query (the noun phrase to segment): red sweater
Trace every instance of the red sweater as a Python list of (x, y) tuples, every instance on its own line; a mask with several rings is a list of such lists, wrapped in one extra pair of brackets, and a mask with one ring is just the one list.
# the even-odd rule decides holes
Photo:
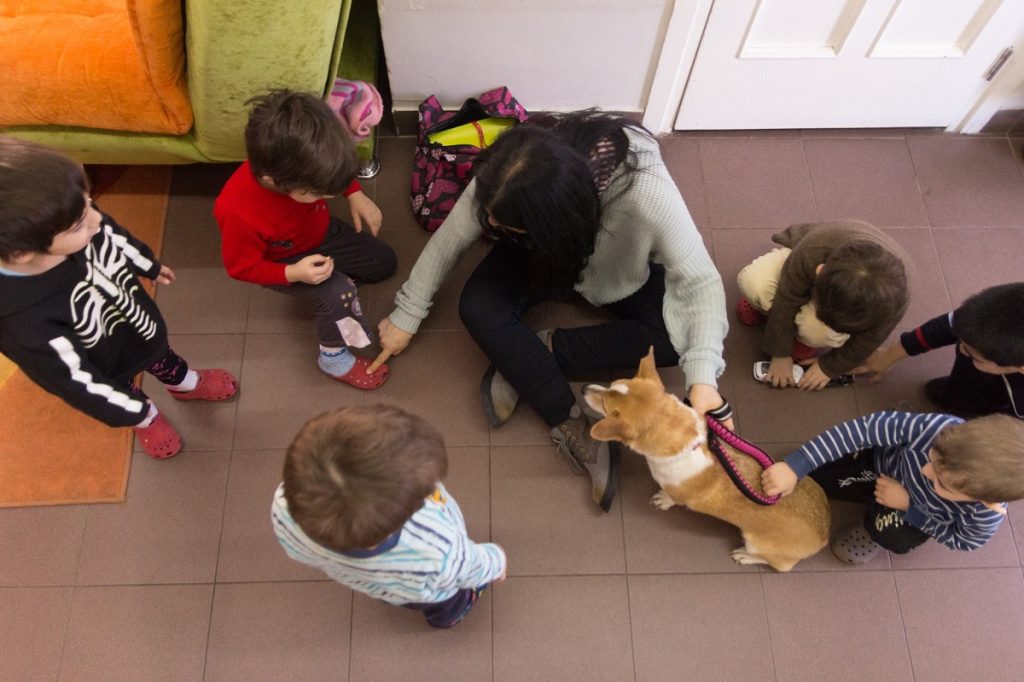
[[(227, 181), (214, 205), (214, 216), (220, 229), (222, 238), (222, 259), (231, 278), (266, 285), (289, 284), (285, 276), (285, 264), (278, 261), (287, 257), (316, 250), (323, 241), (328, 227), (330, 215), (326, 201), (322, 199), (308, 204), (298, 202), (286, 195), (266, 188), (259, 184), (252, 172), (249, 162), (245, 160)], [(355, 178), (344, 192), (346, 197), (362, 189)]]

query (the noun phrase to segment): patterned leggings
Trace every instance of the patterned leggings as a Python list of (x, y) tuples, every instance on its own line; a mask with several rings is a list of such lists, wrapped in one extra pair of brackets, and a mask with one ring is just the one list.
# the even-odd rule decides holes
[[(178, 385), (184, 380), (189, 369), (188, 363), (168, 346), (163, 357), (145, 370), (165, 385)], [(133, 383), (131, 391), (136, 397), (147, 399), (140, 387)]]

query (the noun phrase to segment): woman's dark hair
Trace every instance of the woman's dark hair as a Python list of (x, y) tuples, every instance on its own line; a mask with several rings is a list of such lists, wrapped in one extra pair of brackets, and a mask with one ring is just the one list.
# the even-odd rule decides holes
[(491, 217), (501, 225), (527, 231), (523, 239), (530, 251), (530, 280), (531, 294), (537, 299), (571, 290), (579, 281), (593, 251), (597, 233), (601, 226), (601, 201), (594, 175), (604, 168), (614, 168), (624, 164), (626, 178), (636, 169), (636, 158), (629, 150), (626, 127), (642, 131), (642, 127), (625, 119), (593, 110), (546, 116), (504, 132), (492, 145), (478, 156), (474, 163), (478, 220), (486, 233), (497, 237), (500, 233), (488, 222)]
[(83, 216), (86, 205), (85, 195), (89, 190), (89, 182), (80, 163), (49, 147), (0, 135), (0, 259), (7, 260), (20, 253), (44, 253), (48, 251), (56, 235), (68, 229)]
[(1024, 366), (1024, 281), (990, 287), (970, 297), (954, 312), (952, 327), (957, 337), (977, 350), (985, 359), (1004, 367)]
[(275, 189), (284, 192), (299, 190), (325, 195), (339, 194), (350, 184), (359, 169), (353, 142), (328, 105), (313, 94), (280, 89), (252, 98), (245, 103), (253, 105), (245, 131), (246, 154), (255, 177), (268, 176), (274, 181)]

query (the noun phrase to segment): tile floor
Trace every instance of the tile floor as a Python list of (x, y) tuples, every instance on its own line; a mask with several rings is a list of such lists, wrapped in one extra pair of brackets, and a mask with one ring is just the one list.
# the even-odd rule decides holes
[[(313, 363), (315, 343), (307, 313), (287, 297), (229, 280), (221, 269), (211, 203), (231, 167), (195, 166), (176, 168), (163, 259), (177, 270), (178, 281), (158, 294), (177, 349), (198, 365), (223, 365), (241, 376), (241, 397), (227, 404), (174, 403), (156, 392), (157, 401), (184, 433), (187, 448), (177, 459), (158, 463), (136, 452), (126, 504), (0, 510), (0, 678), (14, 680), (375, 680), (435, 678), (453, 680), (1019, 680), (1024, 674), (1024, 504), (1011, 505), (1010, 519), (982, 551), (958, 555), (931, 543), (904, 557), (882, 555), (865, 567), (849, 568), (824, 551), (786, 575), (733, 564), (727, 554), (739, 541), (733, 527), (683, 510), (658, 512), (646, 500), (656, 489), (639, 457), (627, 458), (621, 495), (606, 516), (590, 504), (588, 485), (556, 457), (540, 420), (524, 410), (500, 430), (490, 430), (478, 405), (477, 385), (486, 363), (457, 320), (458, 286), (485, 250), (474, 247), (441, 292), (433, 313), (381, 392), (368, 396), (323, 378)], [(664, 138), (665, 158), (722, 273), (730, 306), (736, 301), (735, 276), (741, 266), (769, 247), (769, 235), (793, 222), (858, 217), (885, 227), (909, 250), (918, 265), (906, 327), (924, 321), (987, 285), (1020, 278), (1020, 255), (1024, 248), (1024, 177), (1014, 149), (1022, 142), (1001, 137), (953, 137), (926, 131), (879, 131), (692, 134)], [(285, 558), (272, 536), (267, 512), (287, 442), (305, 419), (331, 406), (388, 400), (424, 415), (442, 429), (451, 448), (450, 486), (466, 512), (472, 536), (503, 543), (511, 559), (508, 581), (489, 592), (463, 624), (449, 632), (429, 631), (415, 613), (370, 601)], [(735, 405), (740, 431), (778, 455), (835, 422), (905, 400), (927, 410), (920, 384), (948, 369), (950, 350), (907, 361), (878, 386), (859, 385), (815, 395), (772, 391), (749, 378), (758, 333), (735, 323), (725, 344), (729, 369), (721, 385)], [(383, 172), (365, 187), (385, 212), (385, 237), (399, 253), (402, 270), (391, 280), (361, 291), (371, 318), (382, 317), (427, 237), (409, 216), (407, 187), (412, 138), (382, 140)], [(538, 323), (582, 324), (595, 313), (558, 305), (537, 312)], [(856, 507), (836, 504), (836, 526), (857, 518)]]

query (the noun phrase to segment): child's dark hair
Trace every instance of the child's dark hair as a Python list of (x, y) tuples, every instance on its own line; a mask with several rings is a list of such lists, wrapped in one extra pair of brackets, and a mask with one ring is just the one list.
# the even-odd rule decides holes
[(86, 206), (86, 195), (89, 190), (89, 182), (81, 164), (59, 152), (48, 147), (6, 136), (0, 136), (0, 260), (8, 260), (20, 253), (47, 252), (57, 234), (68, 229), (83, 216)]
[(270, 176), (277, 190), (287, 192), (296, 190), (331, 196), (340, 193), (350, 184), (359, 169), (353, 141), (326, 103), (310, 93), (279, 89), (250, 99), (245, 103), (253, 105), (245, 131), (246, 152), (255, 177)]
[(993, 414), (944, 428), (935, 439), (932, 446), (935, 452), (934, 467), (943, 484), (975, 499), (993, 503), (1014, 501), (1024, 498), (1024, 422), (1008, 415)]
[(869, 330), (888, 320), (898, 320), (906, 310), (909, 300), (908, 282), (905, 267), (901, 258), (876, 241), (864, 239), (853, 239), (834, 250), (828, 257), (814, 283), (812, 294), (817, 316), (825, 324), (840, 333), (854, 333)]
[(963, 341), (977, 350), (985, 359), (1005, 367), (1024, 366), (1024, 282), (1015, 282), (988, 288), (970, 297), (954, 312), (952, 325), (954, 334)]
[(378, 544), (400, 528), (421, 506), (447, 472), (447, 459), (444, 441), (440, 433), (423, 419), (392, 405), (377, 404), (335, 409), (313, 418), (302, 427), (287, 450), (283, 472), (284, 492), (291, 516), (307, 535), (319, 544), (336, 551), (370, 548)]
[(625, 130), (631, 128), (642, 131), (642, 127), (626, 119), (591, 110), (550, 115), (506, 131), (474, 161), (478, 221), (487, 234), (495, 234), (488, 220), (490, 216), (503, 225), (526, 230), (525, 240), (530, 248), (532, 294), (539, 299), (552, 293), (570, 291), (578, 282), (592, 252), (601, 222), (601, 203), (592, 166), (597, 160), (592, 156), (602, 140), (609, 140), (614, 147), (613, 158), (604, 160), (616, 166), (625, 164), (627, 178), (636, 168), (636, 156), (629, 151)]

